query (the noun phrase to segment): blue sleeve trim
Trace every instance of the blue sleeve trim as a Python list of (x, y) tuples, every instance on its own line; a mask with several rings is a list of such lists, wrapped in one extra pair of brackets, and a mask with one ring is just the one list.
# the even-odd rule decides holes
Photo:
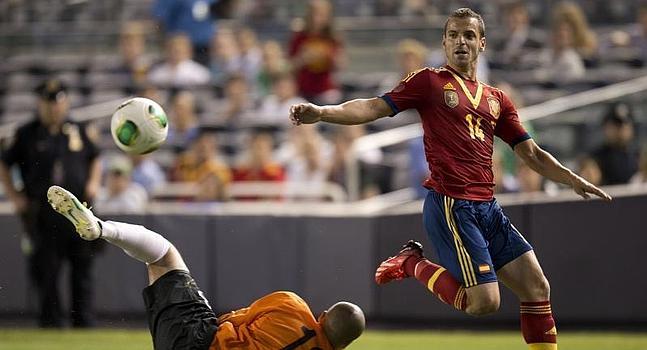
[(379, 98), (383, 99), (391, 108), (393, 112), (390, 116), (391, 117), (392, 117), (399, 113), (400, 111), (397, 107), (393, 101), (389, 96), (385, 94), (386, 95), (379, 96)]
[(528, 133), (526, 133), (514, 140), (509, 144), (512, 149), (518, 144), (525, 141), (532, 138), (531, 137)]

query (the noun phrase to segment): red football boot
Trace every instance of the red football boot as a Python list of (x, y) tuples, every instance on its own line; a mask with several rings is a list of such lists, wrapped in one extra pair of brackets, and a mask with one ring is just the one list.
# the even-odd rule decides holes
[(377, 269), (375, 275), (375, 280), (377, 284), (384, 284), (396, 280), (400, 280), (409, 277), (404, 270), (404, 263), (408, 258), (413, 257), (422, 258), (422, 244), (413, 240), (409, 240), (402, 248), (397, 255), (389, 258), (382, 262)]

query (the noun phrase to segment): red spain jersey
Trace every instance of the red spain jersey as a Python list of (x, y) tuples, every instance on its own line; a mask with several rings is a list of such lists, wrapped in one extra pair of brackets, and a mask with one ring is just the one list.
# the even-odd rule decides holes
[(410, 73), (394, 90), (381, 96), (390, 106), (395, 114), (407, 109), (414, 108), (419, 112), (424, 132), (424, 144), (426, 157), (430, 171), (430, 176), (424, 183), (425, 187), (454, 198), (482, 201), (487, 201), (493, 198), (494, 189), (492, 162), (494, 136), (498, 136), (512, 147), (530, 137), (519, 121), (517, 110), (507, 96), (500, 90), (477, 81), (463, 79), (460, 75), (449, 66), (439, 68), (426, 68)]

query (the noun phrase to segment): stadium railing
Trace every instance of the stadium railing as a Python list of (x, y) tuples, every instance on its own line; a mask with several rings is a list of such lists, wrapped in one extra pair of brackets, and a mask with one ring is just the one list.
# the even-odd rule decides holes
[[(288, 201), (293, 200), (326, 200), (334, 202), (342, 202), (346, 201), (346, 193), (339, 184), (328, 182), (314, 184), (310, 182), (280, 182), (258, 181), (251, 181), (247, 182), (234, 182), (228, 185), (226, 192), (228, 197), (233, 199), (244, 198), (258, 198), (279, 199)], [(153, 190), (151, 197), (155, 200), (171, 200), (185, 198), (192, 198), (198, 195), (199, 187), (194, 183), (178, 182), (176, 183), (168, 183)]]

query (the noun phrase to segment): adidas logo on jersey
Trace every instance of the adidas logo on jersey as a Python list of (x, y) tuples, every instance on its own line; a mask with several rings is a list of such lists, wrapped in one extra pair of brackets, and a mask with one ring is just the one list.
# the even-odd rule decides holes
[(452, 82), (449, 82), (443, 86), (443, 89), (446, 90), (456, 90), (452, 84), (450, 83)]

